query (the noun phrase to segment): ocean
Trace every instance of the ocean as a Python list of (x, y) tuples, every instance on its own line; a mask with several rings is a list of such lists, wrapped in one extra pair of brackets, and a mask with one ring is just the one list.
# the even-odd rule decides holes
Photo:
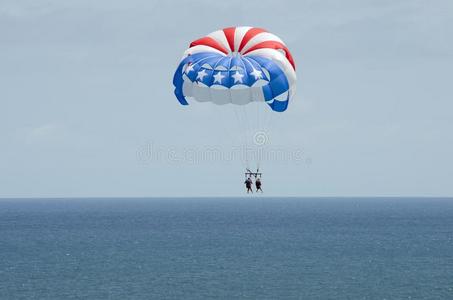
[(66, 199), (0, 199), (0, 299), (453, 299), (453, 199), (429, 198), (272, 198), (242, 198)]

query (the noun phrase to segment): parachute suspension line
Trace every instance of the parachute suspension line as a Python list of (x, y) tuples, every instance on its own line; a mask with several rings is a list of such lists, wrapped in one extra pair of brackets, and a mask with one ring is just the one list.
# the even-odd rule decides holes
[(245, 162), (247, 168), (250, 168), (250, 163), (251, 161), (249, 147), (249, 126), (247, 117), (245, 113), (245, 107), (241, 105), (238, 109), (237, 107), (240, 118), (240, 127), (239, 129), (242, 133), (243, 138), (243, 142), (241, 146), (241, 153), (244, 158)]
[(271, 126), (273, 122), (274, 116), (277, 113), (271, 110), (270, 110), (266, 102), (264, 109), (262, 121), (260, 125), (265, 136), (264, 137), (264, 141), (263, 145), (260, 146), (260, 150), (258, 168), (261, 168), (261, 164), (263, 160), (263, 156), (268, 159), (268, 156), (270, 148), (270, 141), (271, 137), (270, 136)]
[(244, 123), (236, 105), (232, 105), (237, 122), (236, 123), (237, 128), (241, 133), (240, 132), (239, 145), (240, 149), (239, 150), (240, 159), (243, 165), (247, 168), (248, 168), (248, 162), (247, 153), (245, 153), (245, 157), (243, 152), (246, 145), (246, 139), (247, 139), (243, 124)]
[[(258, 102), (256, 103), (257, 119), (257, 129), (263, 133), (265, 135), (267, 135), (266, 129), (262, 127), (261, 118), (261, 110), (266, 107), (263, 106), (266, 104), (262, 104)], [(257, 152), (257, 171), (260, 169), (262, 160), (263, 151), (264, 149), (262, 148), (266, 145), (262, 145), (258, 147)]]
[[(250, 120), (248, 115), (246, 106), (245, 105), (241, 105), (244, 116), (245, 123), (246, 129), (246, 143), (245, 147), (246, 155), (248, 162), (252, 163), (251, 160), (254, 160), (253, 154), (253, 139), (251, 131), (252, 127), (250, 124)], [(251, 156), (249, 160), (249, 151)], [(250, 165), (246, 166), (250, 168)]]
[(219, 111), (221, 110), (217, 107), (214, 109), (215, 113), (215, 117), (221, 122), (217, 122), (217, 124), (220, 123), (223, 129), (223, 133), (224, 131), (228, 137), (229, 141), (233, 142), (231, 143), (235, 142), (234, 135), (235, 131), (236, 132), (234, 128), (229, 127), (225, 124), (231, 124), (231, 119), (227, 119), (232, 115), (225, 112)]
[(243, 148), (244, 153), (247, 164), (247, 168), (248, 168), (252, 167), (250, 166), (251, 160), (249, 156), (250, 153), (249, 148), (249, 139), (250, 133), (249, 135), (250, 128), (246, 112), (246, 109), (242, 104), (240, 110), (242, 117), (243, 123), (243, 127), (242, 129), (244, 133), (245, 138)]
[(268, 111), (265, 115), (263, 122), (263, 130), (267, 132), (269, 128), (268, 129), (268, 124), (270, 119), (270, 115), (271, 115)]
[[(272, 120), (274, 119), (274, 115), (277, 113), (273, 111), (269, 111), (268, 115), (269, 115), (266, 119), (266, 121), (264, 125), (264, 129), (266, 132), (267, 133), (269, 132), (271, 128), (270, 127), (273, 121)], [(269, 135), (268, 138), (269, 139), (270, 139)], [(268, 141), (269, 143), (269, 140)]]

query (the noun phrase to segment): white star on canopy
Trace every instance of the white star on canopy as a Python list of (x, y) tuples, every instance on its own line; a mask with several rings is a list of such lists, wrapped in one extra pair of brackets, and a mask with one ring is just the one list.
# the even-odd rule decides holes
[(214, 78), (214, 83), (219, 82), (217, 83), (222, 84), (221, 80), (226, 77), (220, 73), (222, 72), (219, 72), (213, 76)]
[(201, 71), (199, 71), (196, 79), (198, 80), (199, 79), (201, 81), (203, 81), (203, 78), (207, 75), (208, 75), (204, 69)]
[(262, 78), (262, 72), (253, 68), (253, 71), (249, 74), (252, 75), (256, 78), (254, 79), (257, 80)]
[(239, 73), (237, 70), (236, 73), (233, 75), (232, 76), (234, 79), (234, 83), (241, 82), (239, 83), (243, 83), (242, 77), (243, 79), (244, 75)]

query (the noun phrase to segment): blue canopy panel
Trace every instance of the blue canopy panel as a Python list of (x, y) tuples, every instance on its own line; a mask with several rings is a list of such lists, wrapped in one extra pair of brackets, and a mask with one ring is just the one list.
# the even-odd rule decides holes
[(278, 112), (282, 112), (287, 109), (289, 100), (289, 85), (287, 77), (280, 67), (272, 60), (259, 56), (226, 55), (210, 52), (200, 52), (185, 57), (180, 63), (173, 77), (173, 83), (175, 87), (175, 96), (182, 105), (188, 105), (186, 97), (190, 96), (199, 101), (208, 101), (220, 104), (232, 103), (237, 104), (245, 104), (255, 101), (262, 101), (267, 103), (271, 109)]

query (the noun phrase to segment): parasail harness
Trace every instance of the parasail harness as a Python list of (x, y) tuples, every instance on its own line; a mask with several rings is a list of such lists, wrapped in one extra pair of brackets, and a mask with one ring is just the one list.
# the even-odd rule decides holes
[(245, 179), (247, 179), (249, 177), (254, 176), (255, 178), (259, 177), (260, 179), (262, 175), (261, 171), (260, 173), (258, 168), (256, 172), (252, 172), (250, 169), (246, 168), (246, 171), (248, 171), (244, 173), (245, 175)]

